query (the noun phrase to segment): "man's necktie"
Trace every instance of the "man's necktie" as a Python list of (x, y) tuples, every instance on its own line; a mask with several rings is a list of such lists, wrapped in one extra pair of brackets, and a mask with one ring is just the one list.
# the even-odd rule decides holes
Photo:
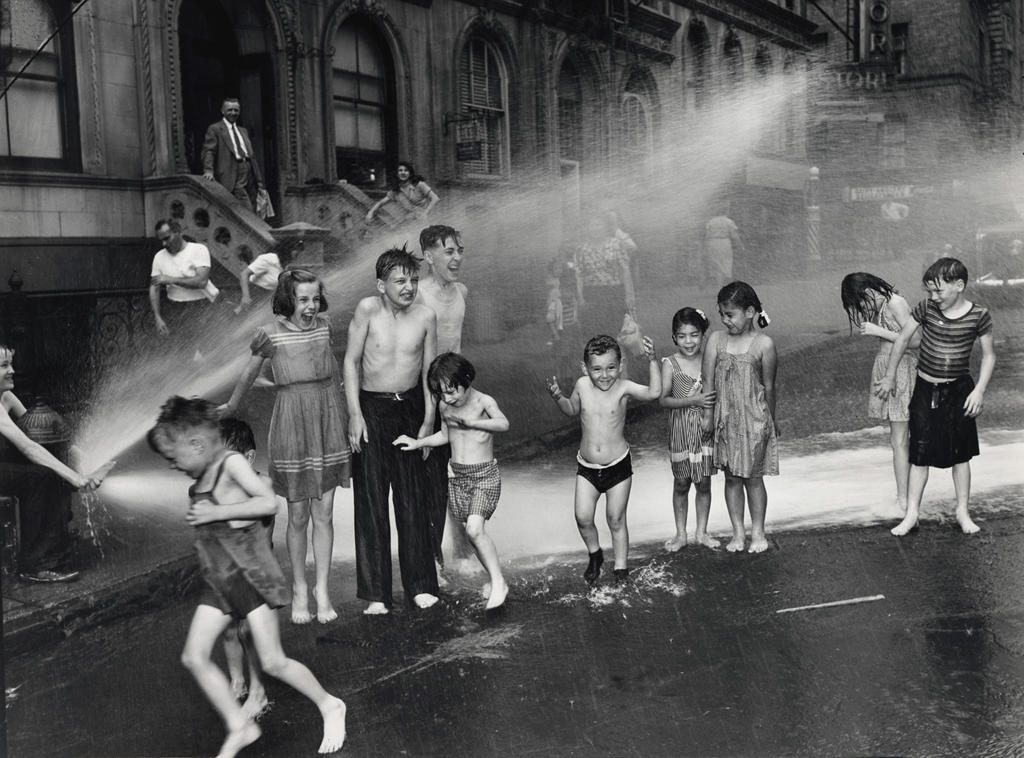
[(229, 124), (229, 131), (231, 134), (235, 149), (236, 158), (240, 160), (249, 156), (245, 146), (244, 142), (238, 129), (234, 124)]

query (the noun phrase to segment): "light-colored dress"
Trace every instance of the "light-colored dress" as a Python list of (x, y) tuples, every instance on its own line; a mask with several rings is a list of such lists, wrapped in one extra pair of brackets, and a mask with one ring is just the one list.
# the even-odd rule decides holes
[(270, 475), (275, 493), (291, 501), (316, 498), (337, 486), (349, 487), (351, 454), (347, 439), (347, 411), (341, 396), (341, 380), (337, 363), (331, 348), (330, 321), (325, 315), (318, 315), (314, 327), (304, 331), (280, 315), (272, 324), (259, 328), (251, 344), (252, 353), (270, 360), (275, 382), (279, 387), (270, 423), (268, 449)]
[[(704, 409), (694, 406), (683, 408), (672, 408), (670, 419), (670, 440), (669, 444), (671, 468), (674, 478), (694, 481), (717, 473), (713, 463), (713, 433), (703, 431), (701, 420)], [(671, 365), (672, 373), (671, 398), (684, 398), (693, 396), (701, 392), (703, 387), (701, 378), (691, 376), (683, 371), (672, 357), (661, 359)]]
[[(908, 407), (917, 374), (917, 350), (907, 349), (901, 359), (896, 370), (895, 394), (885, 398), (879, 398), (869, 390), (868, 417), (890, 421), (909, 421)], [(886, 373), (889, 357), (894, 343), (880, 339), (881, 343), (873, 365), (871, 380), (871, 387), (883, 379)], [(890, 302), (886, 299), (873, 322), (880, 327), (899, 334), (901, 328), (890, 308)]]
[(716, 401), (713, 465), (734, 476), (744, 478), (779, 474), (778, 453), (774, 421), (769, 410), (762, 380), (762, 363), (760, 357), (747, 351), (740, 354), (731, 354), (726, 351), (726, 339), (719, 340), (715, 377)]

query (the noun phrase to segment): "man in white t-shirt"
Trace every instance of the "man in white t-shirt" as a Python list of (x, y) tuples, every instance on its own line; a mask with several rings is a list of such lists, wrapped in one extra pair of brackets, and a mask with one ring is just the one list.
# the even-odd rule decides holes
[[(151, 272), (149, 297), (158, 332), (162, 335), (168, 335), (171, 331), (168, 321), (177, 328), (187, 321), (196, 322), (199, 311), (215, 300), (219, 292), (209, 279), (211, 261), (209, 252), (204, 244), (184, 241), (179, 222), (162, 219), (155, 226), (156, 236), (164, 246), (154, 257)], [(166, 301), (162, 302), (161, 287), (166, 291)]]

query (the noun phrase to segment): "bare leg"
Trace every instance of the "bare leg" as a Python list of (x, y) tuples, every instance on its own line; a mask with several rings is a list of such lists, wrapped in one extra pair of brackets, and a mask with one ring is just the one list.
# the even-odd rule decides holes
[(954, 464), (952, 474), (957, 503), (956, 508), (956, 518), (964, 534), (972, 534), (980, 531), (980, 527), (970, 518), (968, 510), (970, 493), (971, 475), (969, 462)]
[(906, 513), (908, 496), (908, 484), (910, 467), (909, 460), (909, 423), (905, 421), (890, 421), (890, 439), (893, 457), (893, 468), (895, 477), (897, 493), (897, 505), (904, 514)]
[(246, 696), (247, 692), (244, 671), (244, 651), (239, 636), (238, 624), (229, 624), (223, 633), (223, 648), (232, 692), (236, 700), (240, 700)]
[(322, 625), (337, 619), (337, 614), (330, 600), (328, 584), (334, 540), (333, 514), (334, 488), (323, 493), (320, 499), (312, 499), (311, 505), (313, 548), (315, 571), (314, 597), (317, 607), (316, 618)]
[(485, 520), (482, 516), (473, 514), (468, 517), (465, 532), (474, 549), (481, 563), (487, 571), (490, 579), (490, 587), (486, 609), (491, 610), (502, 605), (508, 592), (508, 587), (502, 573), (500, 563), (494, 543), (485, 530)]
[(312, 620), (308, 605), (308, 587), (305, 575), (305, 566), (307, 551), (307, 530), (310, 517), (310, 505), (308, 499), (298, 501), (288, 501), (288, 521), (286, 540), (293, 577), (293, 592), (291, 620), (295, 624), (306, 624)]
[(695, 493), (695, 510), (697, 523), (695, 537), (697, 543), (710, 548), (717, 548), (720, 544), (718, 540), (711, 537), (707, 534), (707, 526), (709, 518), (711, 502), (711, 476), (706, 476), (694, 481)]
[(263, 682), (258, 655), (253, 647), (247, 621), (243, 620), (237, 625), (240, 646), (246, 653), (248, 663), (249, 679), (248, 695), (242, 705), (242, 709), (250, 719), (255, 720), (269, 709), (269, 702)]
[(281, 645), (280, 634), (276, 613), (264, 604), (247, 615), (256, 650), (264, 671), (289, 685), (312, 701), (320, 711), (324, 724), (324, 735), (319, 749), (320, 753), (334, 752), (342, 747), (345, 739), (345, 703), (326, 692), (312, 673), (305, 665), (286, 656)]
[(918, 523), (920, 506), (925, 486), (928, 480), (929, 470), (928, 466), (919, 466), (911, 464), (908, 480), (908, 506), (906, 515), (901, 522), (890, 530), (894, 536), (903, 536), (916, 527)]
[(731, 552), (743, 551), (745, 544), (745, 533), (744, 518), (745, 498), (743, 480), (726, 472), (725, 487), (725, 493), (726, 505), (732, 526), (733, 534), (732, 539), (726, 544), (726, 549)]
[(603, 557), (600, 545), (598, 532), (594, 520), (599, 494), (592, 484), (581, 476), (577, 476), (575, 491), (574, 510), (578, 530), (585, 544), (589, 554), (589, 564), (584, 573), (584, 579), (589, 583), (593, 584), (599, 578)]
[(672, 500), (676, 532), (674, 537), (665, 542), (664, 546), (667, 551), (676, 552), (687, 545), (687, 528), (688, 494), (690, 483), (689, 479), (674, 478)]
[(228, 679), (211, 658), (212, 646), (232, 621), (230, 616), (211, 606), (199, 605), (195, 611), (181, 657), (182, 664), (187, 668), (207, 698), (217, 711), (225, 723), (227, 734), (217, 758), (233, 758), (240, 750), (258, 739), (261, 733), (259, 727), (248, 718), (234, 697)]
[(479, 572), (479, 567), (472, 557), (474, 553), (474, 545), (459, 521), (449, 513), (446, 523), (446, 528), (450, 536), (452, 567), (455, 572), (461, 575), (469, 575)]
[(756, 553), (763, 552), (769, 548), (765, 532), (765, 527), (767, 500), (767, 495), (763, 477), (752, 477), (744, 480), (748, 507), (750, 511), (752, 523), (751, 542), (749, 549), (749, 553)]
[(606, 519), (611, 533), (614, 558), (614, 569), (628, 569), (629, 540), (626, 513), (632, 481), (631, 477), (609, 489), (606, 493)]

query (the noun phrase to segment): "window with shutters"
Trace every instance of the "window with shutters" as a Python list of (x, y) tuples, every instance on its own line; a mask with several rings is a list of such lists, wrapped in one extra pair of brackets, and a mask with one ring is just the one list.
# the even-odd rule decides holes
[(507, 99), (507, 77), (502, 62), (493, 46), (483, 38), (475, 37), (468, 41), (462, 53), (459, 77), (459, 99), (463, 116), (476, 116), (458, 123), (457, 141), (464, 144), (479, 142), (479, 150), (472, 153), (475, 157), (459, 161), (461, 174), (500, 177), (509, 176), (509, 153)]
[(0, 166), (9, 168), (80, 169), (74, 77), (72, 31), (69, 23), (58, 33), (58, 23), (70, 13), (70, 3), (65, 0), (20, 0), (8, 4), (9, 24), (0, 27), (0, 91), (6, 92), (0, 100)]
[(383, 186), (388, 179), (385, 171), (397, 161), (394, 149), (397, 127), (394, 104), (393, 65), (384, 41), (377, 28), (357, 17), (343, 23), (336, 34), (332, 67), (333, 78), (332, 87), (335, 148), (338, 178), (362, 186)]

